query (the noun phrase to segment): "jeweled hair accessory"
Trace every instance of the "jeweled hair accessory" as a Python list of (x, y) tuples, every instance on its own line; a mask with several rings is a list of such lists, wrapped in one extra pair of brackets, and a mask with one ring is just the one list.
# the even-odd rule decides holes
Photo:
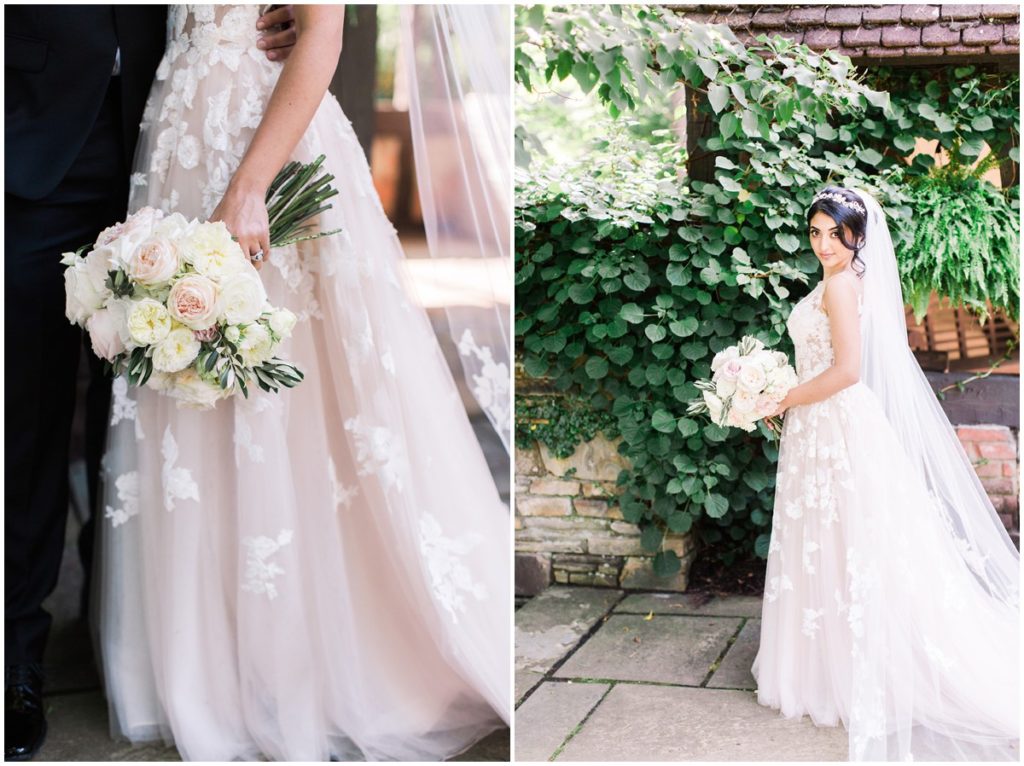
[(860, 203), (856, 201), (850, 200), (837, 193), (824, 192), (820, 192), (812, 199), (812, 204), (822, 199), (828, 199), (856, 210), (866, 216), (866, 208)]

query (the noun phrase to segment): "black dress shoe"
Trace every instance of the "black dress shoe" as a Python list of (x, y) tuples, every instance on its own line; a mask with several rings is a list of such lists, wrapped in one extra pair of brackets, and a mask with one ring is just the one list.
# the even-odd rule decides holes
[(6, 669), (5, 708), (5, 761), (30, 760), (37, 753), (44, 741), (47, 729), (42, 698), (42, 677), (41, 668), (36, 664), (11, 665)]

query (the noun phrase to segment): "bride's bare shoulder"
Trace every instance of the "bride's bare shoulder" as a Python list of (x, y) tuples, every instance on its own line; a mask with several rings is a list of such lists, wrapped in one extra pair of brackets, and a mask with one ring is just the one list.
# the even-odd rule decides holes
[(860, 278), (853, 271), (845, 271), (831, 277), (827, 280), (823, 289), (822, 302), (822, 309), (828, 315), (837, 309), (841, 311), (848, 306), (856, 313), (859, 302), (862, 296), (863, 286)]

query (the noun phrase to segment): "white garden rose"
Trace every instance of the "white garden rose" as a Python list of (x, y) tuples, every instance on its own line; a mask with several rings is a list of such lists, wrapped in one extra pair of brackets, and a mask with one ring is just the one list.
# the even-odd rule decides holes
[(236, 325), (230, 325), (224, 332), (224, 337), (229, 341), (236, 344), (240, 341), (241, 335), (241, 329)]
[(238, 348), (239, 353), (247, 366), (256, 367), (270, 359), (273, 353), (273, 340), (267, 329), (260, 323), (253, 323), (246, 326), (242, 335)]
[(104, 304), (110, 294), (103, 281), (99, 281), (95, 270), (83, 259), (77, 258), (64, 270), (66, 304), (65, 309), (66, 315), (70, 322), (81, 325)]
[(740, 390), (755, 394), (760, 392), (763, 388), (766, 382), (766, 376), (764, 370), (756, 359), (747, 359), (744, 363), (741, 371), (738, 376), (738, 386)]
[(173, 241), (177, 242), (188, 237), (192, 231), (193, 223), (183, 215), (179, 213), (173, 213), (160, 220), (153, 229), (153, 236), (164, 237)]
[(218, 316), (219, 291), (215, 283), (207, 277), (197, 274), (189, 274), (176, 281), (170, 291), (167, 301), (170, 313), (175, 319), (193, 330), (204, 330), (215, 324)]
[(709, 410), (709, 415), (713, 423), (718, 425), (722, 425), (722, 417), (724, 404), (721, 398), (710, 392), (706, 391), (703, 394), (703, 399)]
[(728, 414), (725, 425), (740, 428), (745, 431), (750, 432), (755, 431), (755, 426), (753, 423), (749, 412), (737, 410), (733, 407)]
[(766, 349), (757, 352), (747, 357), (747, 361), (753, 361), (761, 367), (762, 371), (766, 373), (776, 368), (777, 364), (775, 353)]
[(166, 338), (156, 346), (152, 358), (154, 370), (167, 373), (174, 373), (185, 369), (195, 360), (200, 350), (201, 344), (194, 337), (193, 333), (189, 328), (179, 326), (169, 332)]
[(183, 253), (185, 258), (197, 272), (217, 282), (251, 265), (238, 244), (232, 238), (226, 226), (221, 222), (209, 222), (197, 225), (183, 244)]
[(733, 377), (728, 377), (722, 376), (715, 382), (716, 388), (715, 394), (722, 399), (730, 397), (736, 392), (737, 386), (737, 378)]
[(98, 357), (112, 362), (117, 355), (125, 351), (124, 335), (127, 331), (123, 307), (116, 304), (110, 307), (101, 309), (93, 313), (88, 319), (85, 326), (88, 332), (93, 351)]
[(140, 300), (131, 302), (127, 310), (127, 326), (130, 339), (140, 346), (147, 346), (159, 343), (166, 338), (171, 329), (171, 316), (165, 306), (157, 301), (149, 298), (145, 298)]
[(145, 286), (156, 286), (170, 281), (178, 271), (180, 259), (178, 248), (172, 240), (163, 237), (153, 236), (141, 243), (129, 258), (127, 272), (134, 281)]
[(256, 321), (262, 313), (267, 298), (265, 289), (262, 282), (253, 269), (252, 273), (240, 272), (227, 277), (221, 284), (219, 304), (219, 315), (230, 324), (247, 324)]
[(735, 359), (740, 355), (736, 346), (731, 346), (717, 353), (713, 359), (711, 366), (712, 373), (717, 372), (722, 365), (729, 360)]
[(201, 378), (194, 368), (187, 368), (178, 373), (174, 378), (174, 386), (166, 390), (169, 396), (177, 400), (179, 408), (185, 407), (194, 409), (205, 410), (213, 408), (219, 400), (225, 398), (229, 393), (216, 385)]
[(294, 313), (287, 309), (282, 308), (274, 311), (271, 316), (269, 322), (271, 330), (280, 338), (289, 338), (296, 323), (297, 319)]
[(755, 410), (757, 400), (755, 395), (741, 388), (732, 398), (731, 403), (731, 412), (740, 412), (747, 416)]

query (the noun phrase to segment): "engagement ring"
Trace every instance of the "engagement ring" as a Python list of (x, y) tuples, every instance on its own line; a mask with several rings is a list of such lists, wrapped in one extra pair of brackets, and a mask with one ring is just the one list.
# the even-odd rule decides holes
[(264, 254), (262, 250), (260, 250), (250, 256), (251, 261), (258, 262), (262, 262), (264, 258)]

